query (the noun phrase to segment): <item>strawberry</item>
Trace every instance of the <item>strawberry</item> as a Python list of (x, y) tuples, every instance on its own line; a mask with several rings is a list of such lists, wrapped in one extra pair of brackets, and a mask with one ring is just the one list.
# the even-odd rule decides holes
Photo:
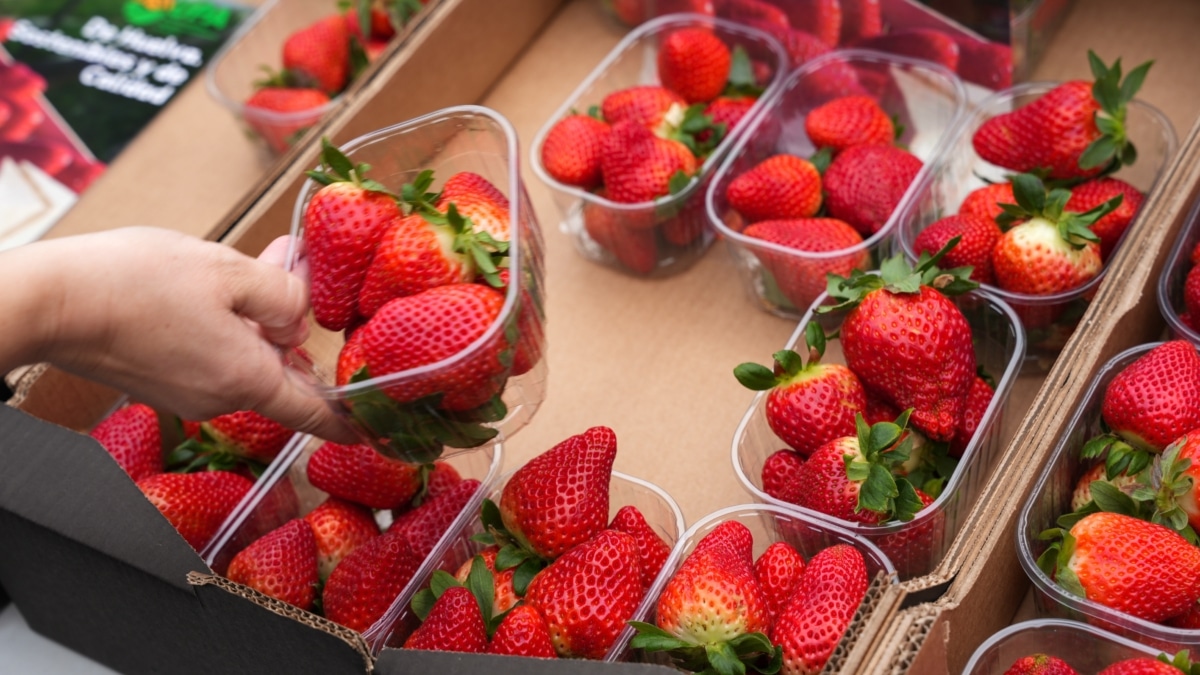
[(787, 251), (758, 251), (756, 254), (784, 296), (797, 309), (807, 308), (826, 289), (826, 274), (850, 274), (855, 270), (867, 267), (870, 262), (870, 253), (862, 244), (863, 239), (857, 230), (845, 222), (834, 218), (809, 218), (805, 219), (761, 221), (746, 228), (744, 235), (785, 249), (822, 254), (844, 251), (841, 255), (806, 257)]
[[(525, 374), (534, 368), (542, 358), (545, 338), (544, 329), (545, 316), (541, 296), (536, 291), (539, 284), (538, 278), (532, 270), (526, 269), (521, 272), (523, 279), (517, 313), (516, 326), (519, 336), (512, 355), (512, 363), (509, 375), (513, 377)], [(499, 290), (507, 294), (511, 268), (501, 268), (498, 273), (501, 283)]]
[(1185, 280), (1184, 291), (1184, 301), (1185, 311), (1181, 319), (1195, 331), (1200, 332), (1200, 264), (1190, 269)]
[[(513, 579), (515, 570), (511, 568), (505, 570), (497, 571), (495, 567), (495, 561), (500, 548), (496, 546), (490, 546), (479, 553), (476, 557), (481, 558), (492, 577), (493, 587), (493, 616), (499, 616), (516, 606), (520, 599), (514, 588)], [(462, 584), (466, 584), (474, 564), (474, 557), (461, 565), (455, 574), (455, 579)]]
[(752, 223), (766, 220), (811, 218), (819, 211), (821, 204), (821, 177), (816, 167), (809, 161), (793, 155), (783, 154), (770, 157), (731, 180), (726, 189), (726, 196), (731, 207), (737, 210), (747, 221)]
[(606, 427), (593, 427), (582, 433), (568, 438), (528, 462), (514, 473), (504, 486), (499, 504), (500, 515), (505, 529), (524, 548), (541, 558), (552, 560), (593, 537), (607, 526), (609, 507), (609, 486), (613, 464), (617, 450), (617, 439), (612, 430)]
[(115, 411), (99, 423), (90, 434), (116, 461), (134, 482), (163, 471), (162, 441), (158, 418), (155, 411), (147, 405), (134, 403), (123, 407)]
[(959, 46), (951, 36), (937, 29), (915, 28), (860, 40), (854, 43), (855, 48), (880, 51), (932, 62), (942, 66), (951, 71), (956, 71), (960, 62), (960, 53)]
[(842, 12), (839, 0), (807, 0), (803, 2), (788, 2), (784, 8), (788, 15), (790, 24), (793, 28), (811, 33), (816, 36), (827, 45), (831, 47), (838, 45), (842, 22)]
[(257, 540), (234, 557), (228, 568), (227, 576), (230, 580), (244, 585), (303, 610), (312, 610), (318, 583), (317, 547), (312, 528), (304, 519), (294, 519)]
[(961, 213), (944, 217), (921, 230), (913, 243), (915, 253), (935, 253), (943, 248), (953, 238), (960, 237), (959, 243), (947, 253), (944, 259), (949, 267), (973, 267), (969, 278), (982, 284), (995, 284), (992, 266), (993, 250), (1003, 234), (994, 219)]
[(811, 105), (818, 105), (844, 96), (863, 95), (876, 95), (865, 86), (867, 73), (860, 71), (845, 60), (834, 59), (825, 62), (821, 67), (808, 73), (798, 81), (797, 88)]
[(463, 480), (461, 476), (452, 464), (442, 461), (435, 462), (426, 482), (426, 499), (432, 499), (452, 488)]
[(1191, 606), (1188, 610), (1181, 614), (1165, 621), (1163, 625), (1188, 630), (1195, 630), (1200, 629), (1200, 604), (1196, 604)]
[(754, 391), (767, 391), (765, 414), (768, 425), (777, 436), (805, 459), (826, 442), (854, 434), (855, 417), (864, 411), (866, 403), (862, 384), (850, 369), (843, 365), (819, 363), (825, 348), (825, 333), (818, 322), (811, 321), (806, 326), (805, 341), (810, 361), (805, 365), (801, 356), (792, 350), (782, 350), (775, 353), (773, 370), (754, 363), (743, 363), (735, 368), (734, 375), (742, 385)]
[[(704, 114), (711, 119), (714, 126), (724, 124), (725, 137), (733, 132), (757, 102), (757, 98), (750, 96), (727, 96), (723, 95), (717, 97), (704, 108)], [(711, 132), (705, 131), (696, 135), (698, 142), (711, 142)]]
[(796, 492), (799, 488), (799, 475), (802, 470), (805, 459), (793, 450), (786, 448), (777, 451), (770, 456), (764, 463), (761, 474), (763, 491), (772, 497), (791, 504), (796, 504), (800, 498)]
[(646, 128), (633, 122), (615, 122), (604, 142), (601, 157), (602, 174), (608, 198), (617, 203), (637, 203), (650, 201), (680, 191), (697, 169), (695, 156), (683, 143), (657, 137)]
[(650, 85), (643, 85), (619, 90), (608, 94), (601, 102), (601, 116), (608, 124), (615, 125), (621, 122), (631, 122), (642, 126), (665, 138), (671, 125), (667, 118), (680, 115), (687, 106), (687, 102), (678, 94), (660, 86)]
[[(1194, 429), (1178, 439), (1156, 457), (1148, 474), (1140, 478), (1143, 487), (1134, 490), (1131, 495), (1135, 502), (1143, 502), (1152, 522), (1161, 524), (1192, 537), (1200, 527), (1200, 504), (1195, 488), (1200, 476), (1200, 429)], [(1113, 478), (1114, 483), (1120, 481), (1121, 476)]]
[(425, 558), (431, 553), (459, 515), (466, 507), (480, 486), (480, 482), (475, 479), (468, 479), (460, 482), (450, 489), (434, 498), (425, 501), (412, 510), (397, 517), (388, 531), (389, 535), (402, 537), (407, 540), (412, 551), (420, 558)]
[(961, 424), (955, 434), (950, 444), (949, 453), (951, 457), (961, 457), (976, 434), (978, 426), (991, 403), (994, 392), (993, 387), (983, 378), (977, 375), (973, 380), (967, 396)]
[(326, 618), (361, 633), (378, 621), (415, 574), (424, 558), (411, 550), (406, 538), (389, 532), (373, 538), (360, 546), (333, 569), (325, 585), (322, 596), (322, 606)]
[[(362, 345), (370, 377), (380, 377), (409, 370), (447, 359), (463, 351), (483, 335), (499, 316), (505, 299), (504, 295), (492, 288), (478, 284), (454, 284), (430, 289), (414, 295), (394, 299), (383, 305), (363, 328)], [(409, 402), (442, 393), (441, 408), (449, 411), (475, 409), (500, 392), (506, 369), (499, 356), (506, 346), (501, 338), (451, 365), (423, 377), (398, 381), (384, 389), (396, 401)]]
[(1160, 622), (1185, 612), (1200, 599), (1200, 551), (1175, 531), (1160, 525), (1117, 513), (1097, 512), (1084, 516), (1067, 531), (1058, 529), (1043, 533), (1043, 538), (1058, 537), (1062, 540), (1052, 543), (1039, 559), (1039, 564), (1065, 591), (1146, 621)]
[(334, 331), (345, 329), (356, 316), (358, 297), (370, 263), (381, 237), (402, 214), (394, 196), (378, 183), (363, 177), (366, 165), (353, 166), (349, 159), (327, 140), (323, 140), (322, 164), (324, 171), (310, 172), (310, 177), (324, 186), (313, 195), (305, 209), (304, 220), (304, 235), (311, 277), (310, 292), (314, 318), (321, 326)]
[(1105, 668), (1097, 675), (1177, 675), (1194, 671), (1194, 666), (1188, 658), (1188, 651), (1180, 651), (1173, 661), (1164, 654), (1157, 659), (1148, 657), (1140, 657), (1122, 660)]
[(557, 656), (546, 621), (534, 607), (527, 605), (522, 605), (513, 609), (500, 623), (487, 650), (491, 654), (522, 656), (546, 658), (556, 658)]
[(866, 389), (866, 406), (864, 410), (864, 419), (869, 425), (873, 425), (879, 422), (890, 422), (896, 419), (899, 415), (901, 411), (895, 406), (874, 391)]
[(905, 150), (887, 145), (863, 145), (848, 148), (837, 155), (824, 174), (824, 186), (826, 194), (826, 207), (830, 216), (846, 221), (866, 237), (883, 228), (923, 165), (922, 161)]
[(583, 224), (588, 235), (594, 243), (614, 256), (619, 263), (629, 270), (641, 276), (652, 274), (658, 265), (658, 245), (654, 230), (640, 227), (626, 227), (624, 214), (602, 205), (587, 201), (584, 205), (582, 214)]
[(560, 657), (602, 659), (638, 606), (643, 595), (636, 543), (632, 536), (612, 530), (603, 530), (590, 539), (569, 550), (534, 577), (525, 596), (525, 602), (539, 611), (546, 620), (555, 650)]
[(868, 582), (865, 563), (859, 550), (845, 544), (838, 544), (825, 549), (813, 556), (804, 570), (792, 599), (780, 615), (771, 632), (771, 641), (781, 647), (783, 655), (783, 666), (780, 672), (784, 675), (807, 675), (821, 672), (849, 625), (866, 594)]
[(699, 250), (703, 249), (703, 241), (699, 241), (710, 231), (704, 199), (687, 199), (680, 207), (675, 216), (661, 223), (660, 231), (667, 244), (675, 247)]
[(1013, 83), (1013, 60), (1012, 47), (1006, 44), (967, 37), (960, 37), (955, 39), (958, 46), (960, 56), (957, 66), (957, 73), (964, 80), (997, 91), (1011, 87)]
[(810, 111), (805, 118), (805, 131), (816, 148), (829, 147), (836, 153), (854, 145), (891, 144), (895, 137), (895, 128), (891, 119), (874, 98), (867, 96), (847, 96), (825, 103)]
[(931, 257), (923, 254), (915, 270), (899, 255), (884, 262), (879, 273), (855, 273), (849, 280), (835, 276), (830, 279), (830, 297), (840, 301), (838, 306), (819, 309), (822, 313), (836, 309), (851, 308), (841, 326), (841, 341), (847, 366), (859, 377), (865, 387), (899, 408), (913, 408), (912, 425), (934, 441), (950, 441), (958, 429), (976, 368), (971, 329), (962, 313), (946, 295), (965, 292), (977, 286), (966, 277), (962, 268), (942, 272), (936, 266), (946, 249)]
[(789, 543), (779, 541), (771, 544), (754, 563), (754, 575), (760, 586), (767, 603), (771, 625), (789, 603), (797, 588), (805, 567), (803, 558)]
[(787, 14), (778, 7), (763, 0), (715, 0), (714, 7), (718, 16), (741, 23), (761, 22), (773, 25), (782, 29), (790, 29), (790, 24)]
[(663, 86), (679, 94), (689, 103), (712, 101), (722, 92), (728, 80), (732, 61), (730, 49), (708, 28), (684, 28), (673, 31), (662, 38), (657, 57), (658, 74)]
[(1072, 494), (1071, 511), (1081, 511), (1093, 498), (1092, 484), (1097, 481), (1106, 482), (1123, 491), (1137, 486), (1139, 482), (1137, 478), (1126, 473), (1122, 473), (1110, 479), (1106, 477), (1105, 463), (1101, 462), (1095, 465), (1090, 469), (1077, 481), (1075, 489)]
[(482, 653), (487, 650), (488, 638), (485, 624), (476, 600), (466, 587), (449, 587), (435, 602), (431, 611), (417, 630), (404, 642), (404, 648), (455, 652)]
[[(811, 60), (830, 52), (831, 46), (812, 33), (801, 30), (797, 30), (771, 22), (759, 20), (746, 20), (747, 24), (769, 34), (778, 40), (789, 57), (789, 64), (792, 68), (796, 68)], [(849, 74), (853, 80), (853, 70), (849, 70)]]
[(295, 32), (286, 39), (283, 48), (283, 65), (293, 81), (317, 88), (332, 96), (342, 91), (346, 86), (350, 73), (350, 32), (344, 18), (339, 15), (324, 17), (305, 28)]
[(336, 368), (335, 381), (338, 387), (350, 384), (355, 375), (366, 368), (365, 352), (363, 351), (362, 340), (363, 332), (355, 329), (349, 336), (339, 352), (338, 360)]
[(648, 590), (658, 575), (670, 554), (671, 549), (647, 522), (635, 505), (627, 505), (618, 510), (608, 528), (630, 535), (634, 539), (637, 551), (643, 589)]
[[(920, 503), (919, 513), (926, 512), (916, 525), (877, 537), (875, 543), (893, 563), (900, 578), (905, 580), (929, 573), (935, 565), (934, 556), (939, 546), (944, 546), (946, 518), (945, 511), (928, 512), (929, 507), (937, 500), (920, 488), (915, 491)], [(936, 485), (939, 489), (949, 476), (935, 469), (932, 474), (925, 473), (931, 478), (922, 485)], [(924, 451), (917, 444), (919, 439), (914, 437), (914, 458)], [(921, 480), (911, 474), (907, 478), (911, 484)]]
[(657, 16), (674, 13), (695, 13), (707, 16), (715, 16), (713, 0), (613, 0), (612, 7), (617, 18), (628, 26), (635, 26)]
[(1095, 83), (1077, 80), (1061, 84), (1029, 104), (1010, 112), (995, 116), (980, 126), (971, 140), (978, 155), (990, 163), (1019, 172), (1044, 171), (1047, 178), (1059, 180), (1086, 178), (1136, 161), (1136, 152), (1128, 138), (1125, 126), (1127, 104), (1140, 88), (1152, 61), (1132, 69), (1122, 83), (1120, 58), (1109, 68), (1090, 50), (1088, 56)]
[[(774, 649), (764, 635), (771, 625), (769, 604), (754, 574), (752, 533), (740, 521), (730, 520), (722, 523), (705, 535), (667, 583), (658, 598), (655, 625), (633, 622), (639, 634), (630, 645), (652, 651), (666, 651), (678, 665), (689, 671), (703, 671), (706, 666), (717, 672), (711, 663), (753, 661), (763, 654), (768, 662)], [(727, 668), (719, 672), (736, 672)]]
[(334, 568), (357, 548), (380, 534), (379, 528), (370, 510), (352, 502), (330, 497), (302, 518), (310, 525), (315, 539), (317, 566), (319, 577), (322, 581), (327, 580)]
[(840, 38), (838, 44), (849, 44), (861, 39), (874, 37), (883, 33), (882, 11), (879, 0), (840, 0), (842, 15)]
[(984, 218), (995, 222), (996, 218), (1005, 213), (1000, 204), (1015, 204), (1016, 200), (1011, 183), (1007, 182), (989, 184), (975, 190), (968, 194), (959, 207), (959, 215), (971, 215)]
[(1079, 213), (1087, 212), (1102, 205), (1118, 195), (1124, 196), (1117, 208), (1095, 221), (1090, 228), (1100, 240), (1101, 258), (1106, 261), (1110, 259), (1125, 231), (1136, 215), (1143, 199), (1143, 194), (1131, 185), (1119, 179), (1107, 177), (1088, 181), (1072, 188), (1071, 196), (1066, 205), (1066, 210)]
[(547, 173), (559, 182), (587, 189), (595, 188), (601, 184), (601, 148), (610, 128), (606, 122), (587, 115), (573, 114), (557, 122), (547, 134), (541, 148), (541, 162)]
[(366, 444), (345, 445), (326, 442), (315, 451), (307, 463), (307, 477), (314, 487), (338, 498), (375, 509), (390, 509), (408, 505), (421, 489), (420, 467), (383, 456)]
[(1060, 658), (1050, 655), (1040, 653), (1025, 656), (1017, 660), (1002, 675), (1080, 675), (1077, 671)]
[(159, 473), (144, 478), (136, 483), (146, 497), (163, 515), (189, 544), (198, 551), (204, 548), (226, 518), (239, 503), (253, 485), (252, 481), (238, 474), (226, 471), (208, 471), (199, 473)]
[(1157, 346), (1123, 369), (1106, 387), (1102, 405), (1102, 418), (1110, 430), (1135, 449), (1157, 453), (1188, 432), (1200, 426), (1200, 355), (1188, 341), (1176, 340)]
[(355, 9), (350, 9), (345, 13), (344, 18), (349, 32), (363, 44), (372, 39), (388, 41), (396, 34), (387, 11), (379, 6), (371, 6), (366, 14), (366, 31), (363, 30), (364, 25), (360, 20), (360, 15)]
[(271, 462), (284, 448), (294, 435), (294, 431), (254, 411), (239, 411), (219, 416), (202, 423), (201, 426), (222, 449), (235, 455), (266, 464)]
[[(510, 204), (506, 196), (492, 183), (477, 173), (464, 171), (455, 173), (443, 184), (441, 193), (436, 205), (441, 211), (446, 211), (452, 203), (461, 215), (468, 219), (476, 233), (485, 232), (495, 242), (511, 242)], [(485, 239), (484, 243), (490, 246), (490, 242)]]

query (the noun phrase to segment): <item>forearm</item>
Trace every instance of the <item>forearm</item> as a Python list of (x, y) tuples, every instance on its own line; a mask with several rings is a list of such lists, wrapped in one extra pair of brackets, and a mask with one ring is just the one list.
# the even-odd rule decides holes
[(64, 266), (73, 264), (68, 255), (68, 247), (57, 241), (45, 241), (6, 251), (0, 253), (0, 353), (0, 377), (19, 366), (40, 362), (46, 359), (59, 333), (59, 317), (64, 310)]

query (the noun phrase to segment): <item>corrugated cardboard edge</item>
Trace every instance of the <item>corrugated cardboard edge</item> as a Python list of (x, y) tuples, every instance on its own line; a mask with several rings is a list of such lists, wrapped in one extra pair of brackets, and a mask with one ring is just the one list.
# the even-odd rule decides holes
[(860, 641), (867, 642), (878, 633), (883, 621), (890, 612), (891, 603), (900, 600), (900, 594), (896, 592), (894, 576), (880, 571), (873, 579), (862, 602), (855, 613), (847, 629), (821, 672), (827, 674), (843, 672), (849, 656)]
[(894, 671), (892, 664), (907, 664), (913, 673), (960, 672), (973, 650), (990, 635), (1009, 623), (1030, 583), (1017, 561), (1014, 533), (1017, 515), (1047, 457), (1082, 396), (1093, 373), (1113, 356), (1129, 346), (1160, 339), (1163, 322), (1157, 305), (1156, 282), (1166, 257), (1196, 199), (1200, 198), (1200, 123), (1198, 119), (1159, 185), (1147, 198), (1144, 207), (1110, 269), (1108, 277), (1035, 398), (1029, 416), (1014, 435), (986, 489), (964, 525), (970, 535), (962, 539), (963, 565), (941, 602), (918, 606), (898, 614), (876, 642), (876, 648), (858, 672), (906, 672), (903, 668)]
[(366, 643), (360, 634), (350, 629), (266, 595), (246, 586), (216, 575), (194, 572), (187, 574), (187, 582), (194, 586), (213, 586), (253, 603), (275, 614), (295, 621), (335, 637), (343, 641), (362, 657), (364, 665), (364, 671), (368, 673), (373, 669), (374, 660)]

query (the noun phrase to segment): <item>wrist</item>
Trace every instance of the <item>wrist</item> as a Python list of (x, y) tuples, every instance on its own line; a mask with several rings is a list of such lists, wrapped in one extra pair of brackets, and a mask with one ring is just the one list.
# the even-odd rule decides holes
[(64, 306), (63, 259), (56, 254), (57, 245), (50, 241), (31, 244), (0, 254), (0, 284), (4, 297), (0, 303), (0, 371), (5, 373), (14, 368), (47, 360), (59, 335), (61, 318), (70, 312)]

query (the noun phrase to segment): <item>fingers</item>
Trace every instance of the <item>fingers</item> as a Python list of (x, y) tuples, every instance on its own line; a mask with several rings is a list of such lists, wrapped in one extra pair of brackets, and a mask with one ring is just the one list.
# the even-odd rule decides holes
[(319, 396), (315, 390), (296, 373), (280, 364), (281, 374), (273, 391), (255, 408), (257, 412), (295, 430), (313, 434), (323, 439), (345, 444), (351, 444), (361, 442), (356, 435), (334, 411), (329, 402)]
[(260, 261), (276, 267), (283, 268), (286, 266), (288, 252), (292, 241), (292, 237), (285, 235), (275, 239), (259, 254), (258, 259)]
[(286, 347), (299, 346), (308, 336), (308, 327), (305, 318), (308, 308), (308, 292), (306, 283), (301, 278), (258, 259), (242, 266), (241, 273), (233, 275), (229, 282), (232, 286), (234, 311), (261, 327), (264, 337), (272, 343)]

